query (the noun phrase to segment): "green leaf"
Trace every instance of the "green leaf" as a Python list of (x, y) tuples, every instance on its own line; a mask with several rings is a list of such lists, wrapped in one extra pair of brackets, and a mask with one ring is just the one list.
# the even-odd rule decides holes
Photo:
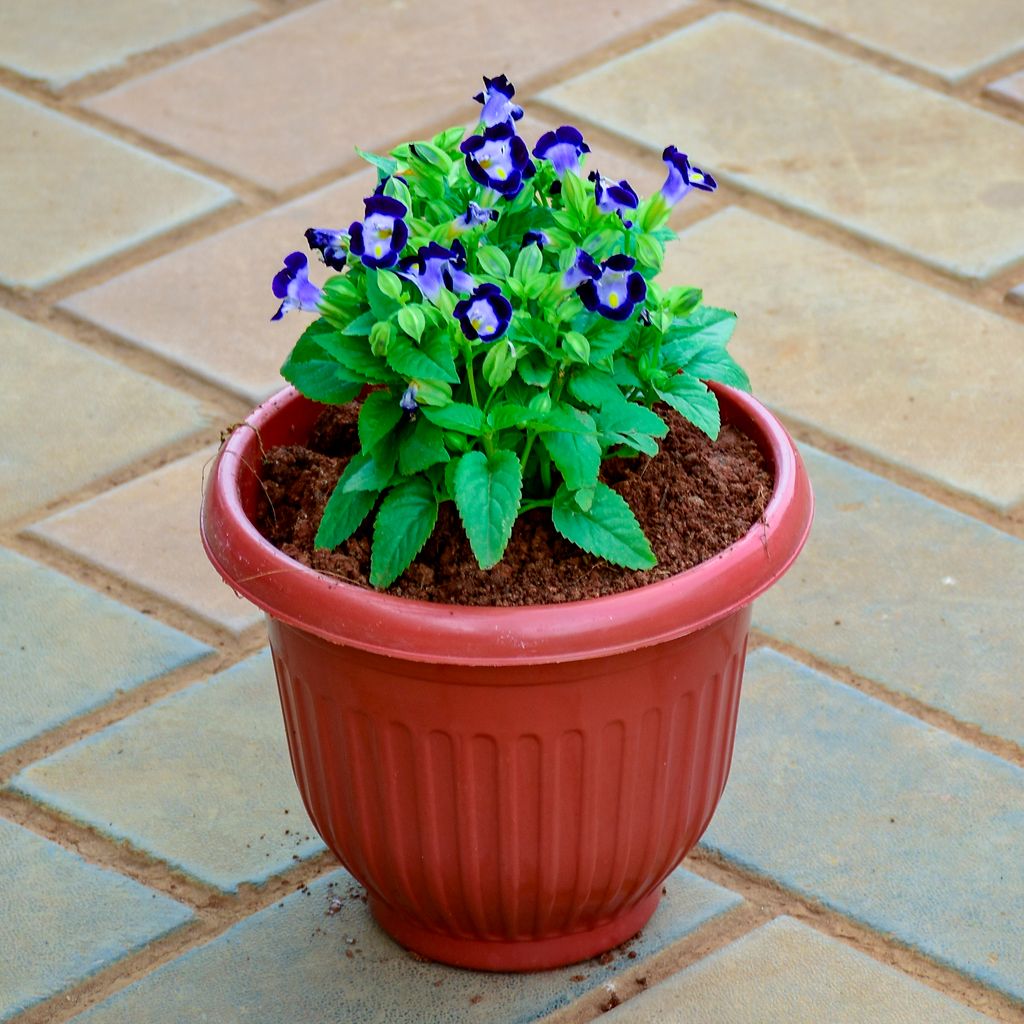
[(601, 459), (601, 448), (597, 435), (594, 420), (587, 414), (568, 406), (553, 408), (547, 415), (547, 422), (554, 429), (540, 433), (540, 439), (562, 476), (567, 487), (573, 491), (594, 485), (597, 481)]
[(510, 427), (523, 428), (536, 425), (544, 418), (544, 414), (533, 410), (525, 406), (511, 403), (502, 403), (490, 411), (487, 417), (487, 422), (493, 431), (499, 431)]
[(397, 372), (409, 378), (423, 378), (458, 383), (459, 377), (453, 361), (447, 336), (442, 334), (429, 337), (418, 348), (406, 335), (399, 335), (392, 341), (387, 354), (388, 364)]
[(702, 305), (687, 317), (675, 319), (667, 332), (667, 339), (673, 343), (685, 342), (692, 346), (702, 346), (710, 344), (723, 347), (727, 344), (735, 328), (737, 314), (728, 310)]
[(509, 345), (503, 341), (491, 345), (483, 361), (482, 370), (485, 379), (491, 388), (498, 388), (505, 384), (511, 376), (516, 366), (516, 360)]
[(443, 381), (419, 379), (417, 383), (417, 389), (416, 400), (421, 407), (431, 406), (441, 408), (452, 403), (452, 392), (451, 385)]
[(463, 403), (454, 402), (442, 408), (423, 407), (421, 411), (424, 416), (438, 426), (446, 430), (454, 431), (472, 436), (480, 436), (485, 430), (485, 420), (483, 412), (477, 407)]
[(404, 306), (399, 310), (397, 319), (400, 327), (411, 337), (417, 341), (421, 338), (426, 322), (422, 309), (417, 305)]
[(385, 269), (381, 269), (376, 272), (376, 283), (382, 294), (389, 298), (397, 301), (402, 296), (402, 282), (395, 274)]
[(370, 583), (378, 588), (387, 587), (405, 571), (422, 548), (433, 531), (436, 522), (438, 506), (433, 486), (425, 477), (417, 476), (402, 482), (390, 490), (383, 499), (375, 521), (371, 557)]
[(519, 508), (522, 491), (521, 467), (518, 458), (509, 450), (497, 450), (489, 457), (480, 451), (471, 451), (462, 457), (454, 474), (454, 498), (469, 541), (480, 568), (489, 569), (499, 561), (507, 545)]
[(411, 212), (412, 208), (412, 199), (408, 186), (397, 176), (390, 176), (384, 187), (384, 195), (395, 199), (403, 204), (406, 208), (407, 212)]
[(412, 155), (423, 163), (438, 169), (445, 176), (452, 167), (452, 159), (441, 147), (430, 142), (419, 141), (411, 145)]
[(633, 320), (621, 321), (611, 321), (598, 316), (593, 324), (586, 332), (591, 348), (591, 362), (600, 362), (617, 352), (628, 339), (635, 326)]
[(537, 387), (546, 388), (551, 382), (553, 374), (553, 368), (541, 352), (529, 351), (525, 357), (518, 360), (516, 367), (520, 376), (527, 384)]
[(454, 126), (443, 131), (434, 136), (433, 143), (438, 147), (445, 151), (453, 151), (461, 141), (465, 134), (465, 128), (460, 126)]
[(364, 520), (374, 505), (378, 497), (378, 491), (344, 491), (342, 479), (340, 479), (325, 508), (314, 542), (314, 548), (334, 549), (350, 537)]
[(382, 177), (392, 175), (397, 168), (397, 161), (390, 157), (377, 155), (363, 150), (355, 145), (355, 151), (362, 159), (376, 167), (382, 173)]
[(656, 270), (661, 270), (664, 254), (663, 246), (649, 234), (644, 233), (639, 235), (636, 248), (637, 258), (641, 265)]
[(540, 248), (536, 245), (530, 244), (521, 249), (515, 263), (513, 274), (515, 278), (525, 283), (542, 269), (543, 258)]
[(383, 438), (392, 432), (402, 419), (403, 411), (398, 401), (389, 390), (370, 392), (363, 401), (358, 418), (358, 433), (361, 449), (368, 452)]
[(696, 378), (686, 374), (673, 375), (661, 388), (656, 389), (661, 398), (684, 417), (704, 432), (713, 440), (717, 438), (720, 428), (720, 413), (717, 398), (707, 387)]
[(371, 330), (378, 321), (372, 312), (367, 311), (349, 322), (343, 329), (341, 333), (347, 336), (368, 336)]
[(649, 569), (656, 565), (657, 561), (641, 528), (628, 504), (619, 494), (603, 483), (596, 483), (590, 509), (584, 512), (575, 501), (570, 489), (563, 485), (555, 495), (552, 510), (552, 520), (556, 530), (565, 538), (579, 547), (614, 564), (633, 569)]
[(576, 331), (568, 331), (563, 340), (563, 349), (572, 361), (585, 365), (589, 363), (591, 354), (590, 343), (586, 336)]
[(401, 474), (407, 477), (420, 472), (433, 465), (449, 461), (449, 456), (443, 441), (443, 435), (441, 429), (422, 416), (418, 416), (410, 429), (404, 431), (398, 445), (398, 467)]
[(381, 289), (378, 278), (381, 273), (390, 273), (385, 271), (369, 272), (365, 273), (366, 299), (375, 318), (379, 321), (386, 321), (397, 309), (399, 305), (395, 298), (385, 294)]
[(621, 391), (609, 374), (593, 368), (575, 370), (569, 378), (568, 388), (571, 395), (586, 404), (596, 408), (609, 403), (617, 403), (623, 401)]
[(315, 401), (333, 404), (344, 404), (357, 397), (363, 385), (362, 379), (354, 379), (353, 373), (335, 359), (321, 345), (318, 340), (336, 332), (320, 320), (308, 327), (299, 339), (281, 369), (282, 376), (308, 398)]
[(668, 289), (666, 297), (669, 307), (674, 316), (684, 318), (690, 315), (700, 304), (702, 300), (702, 292), (699, 288), (675, 286)]
[(695, 354), (682, 368), (686, 374), (701, 380), (711, 380), (723, 383), (746, 391), (750, 391), (750, 381), (746, 373), (725, 349), (713, 346), (707, 346)]
[(397, 457), (397, 440), (393, 434), (385, 437), (368, 453), (362, 451), (353, 456), (342, 478), (341, 485), (346, 492), (367, 490), (379, 492), (389, 485), (393, 476)]
[(508, 258), (504, 252), (496, 246), (485, 246), (476, 251), (478, 265), (484, 273), (497, 278), (507, 278), (511, 271), (511, 265)]
[(592, 204), (585, 188), (577, 174), (567, 173), (562, 176), (561, 182), (562, 186), (561, 193), (567, 208), (576, 214), (581, 220), (585, 220), (589, 215)]
[(366, 339), (347, 336), (335, 332), (318, 339), (321, 346), (350, 372), (350, 376), (356, 376), (363, 381), (373, 383), (387, 383), (394, 380), (394, 375), (389, 370), (383, 359), (375, 355), (370, 349)]
[(668, 426), (657, 414), (644, 406), (629, 402), (622, 401), (604, 406), (596, 415), (597, 428), (611, 444), (624, 444), (633, 449), (652, 456), (657, 455), (659, 448), (653, 437), (664, 437), (668, 432)]

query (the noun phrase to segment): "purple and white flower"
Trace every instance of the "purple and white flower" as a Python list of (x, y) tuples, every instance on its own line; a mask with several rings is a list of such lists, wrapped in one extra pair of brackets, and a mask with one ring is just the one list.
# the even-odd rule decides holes
[(311, 250), (320, 252), (322, 260), (325, 264), (333, 269), (340, 271), (344, 268), (347, 254), (345, 244), (349, 237), (347, 232), (340, 230), (316, 228), (310, 228), (305, 231), (305, 237)]
[(512, 306), (497, 285), (486, 283), (478, 286), (468, 298), (456, 304), (453, 314), (458, 321), (465, 336), (470, 340), (478, 339), (484, 342), (491, 342), (501, 337), (509, 327), (512, 315)]
[(562, 286), (566, 291), (576, 289), (585, 281), (599, 277), (601, 270), (591, 255), (582, 249), (577, 249), (576, 258), (572, 266), (562, 275)]
[(433, 241), (419, 249), (416, 255), (404, 258), (399, 264), (398, 273), (417, 285), (424, 297), (431, 300), (435, 300), (443, 288), (463, 293), (472, 291), (476, 284), (475, 280), (465, 271), (466, 263), (465, 249), (460, 241), (455, 240), (449, 249)]
[(483, 77), (485, 89), (473, 98), (483, 105), (480, 122), (487, 127), (521, 119), (523, 115), (523, 109), (512, 101), (516, 90), (504, 74), (491, 79)]
[(415, 412), (419, 407), (416, 398), (418, 390), (416, 383), (411, 383), (404, 392), (399, 401), (400, 407), (407, 412)]
[(623, 321), (629, 318), (636, 306), (646, 298), (647, 286), (642, 275), (634, 270), (635, 260), (623, 254), (608, 257), (601, 265), (599, 276), (585, 280), (577, 288), (577, 293), (587, 309), (614, 321)]
[(472, 178), (480, 185), (492, 189), (507, 198), (514, 198), (522, 188), (524, 178), (532, 175), (534, 170), (526, 144), (515, 132), (511, 121), (499, 124), (487, 127), (482, 135), (473, 135), (461, 144), (460, 149), (465, 156), (467, 168)]
[(668, 168), (668, 176), (659, 193), (668, 207), (674, 206), (694, 188), (712, 193), (717, 187), (717, 183), (713, 176), (690, 164), (687, 155), (679, 152), (675, 146), (670, 145), (663, 151), (663, 160)]
[(294, 309), (315, 312), (322, 297), (322, 289), (308, 281), (308, 259), (304, 253), (295, 251), (284, 258), (284, 268), (275, 275), (272, 284), (273, 295), (283, 301), (271, 320), (280, 320), (286, 312)]
[(460, 234), (476, 227), (486, 225), (497, 220), (500, 213), (495, 209), (481, 206), (475, 202), (470, 201), (465, 213), (455, 219), (450, 226), (450, 234)]
[(408, 211), (405, 205), (394, 198), (382, 195), (375, 195), (364, 200), (365, 214), (363, 222), (354, 222), (350, 227), (350, 253), (360, 257), (364, 265), (375, 269), (391, 267), (396, 263), (409, 237), (408, 228), (403, 218)]
[(585, 143), (579, 130), (571, 126), (562, 126), (556, 130), (546, 132), (541, 136), (531, 154), (539, 159), (549, 160), (553, 165), (557, 175), (561, 178), (566, 172), (578, 173), (581, 157), (590, 151), (590, 147)]
[(639, 196), (626, 180), (616, 181), (601, 175), (596, 169), (589, 174), (588, 179), (595, 183), (595, 201), (598, 209), (605, 213), (617, 213), (622, 220), (625, 227), (630, 227), (633, 223), (626, 218), (626, 213), (636, 210), (639, 205)]

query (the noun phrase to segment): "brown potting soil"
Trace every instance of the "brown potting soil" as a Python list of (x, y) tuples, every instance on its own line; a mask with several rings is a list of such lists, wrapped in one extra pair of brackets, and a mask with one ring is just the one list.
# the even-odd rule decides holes
[[(671, 428), (658, 456), (606, 460), (600, 478), (621, 494), (632, 507), (657, 557), (658, 565), (649, 571), (626, 570), (580, 550), (555, 532), (548, 509), (536, 509), (519, 516), (503, 560), (486, 572), (478, 568), (453, 502), (441, 505), (435, 531), (413, 564), (387, 591), (396, 595), (450, 604), (502, 606), (566, 602), (619, 592), (660, 580), (709, 559), (744, 535), (760, 519), (772, 491), (772, 475), (754, 441), (727, 425), (714, 443), (671, 409), (658, 409)], [(373, 513), (351, 538), (334, 550), (314, 549), (314, 540), (325, 506), (350, 456), (358, 449), (355, 404), (340, 407), (326, 406), (305, 446), (283, 446), (267, 451), (263, 465), (264, 495), (257, 510), (256, 525), (263, 535), (285, 554), (325, 574), (368, 588)]]

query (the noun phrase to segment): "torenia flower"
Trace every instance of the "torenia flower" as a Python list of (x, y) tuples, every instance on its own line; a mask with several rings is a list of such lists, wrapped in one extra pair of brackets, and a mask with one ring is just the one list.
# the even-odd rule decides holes
[(321, 289), (308, 280), (308, 259), (304, 253), (295, 251), (284, 258), (284, 268), (275, 275), (272, 284), (273, 295), (283, 301), (271, 320), (280, 320), (286, 312), (294, 309), (315, 312), (323, 293)]
[(694, 188), (712, 193), (717, 187), (717, 182), (711, 175), (690, 164), (687, 155), (679, 152), (675, 146), (671, 145), (663, 151), (663, 160), (668, 168), (668, 176), (660, 191), (661, 196), (669, 207), (674, 206)]
[(485, 342), (491, 342), (501, 337), (508, 328), (512, 315), (512, 305), (496, 285), (488, 283), (478, 286), (468, 298), (456, 304), (453, 314), (458, 321), (465, 336), (470, 340), (478, 339)]
[(398, 273), (415, 283), (426, 298), (434, 301), (444, 286), (456, 292), (470, 292), (475, 286), (475, 280), (465, 271), (466, 255), (461, 242), (457, 240), (448, 249), (433, 241), (419, 249), (416, 255), (400, 261)]
[(522, 240), (521, 248), (525, 248), (527, 245), (536, 244), (540, 250), (550, 244), (550, 240), (545, 232), (538, 230), (531, 230), (524, 233)]
[(400, 407), (404, 410), (410, 412), (415, 412), (419, 407), (416, 398), (418, 390), (416, 383), (411, 383), (404, 392), (399, 401)]
[(572, 266), (562, 275), (562, 286), (566, 291), (578, 288), (584, 281), (599, 277), (601, 272), (593, 257), (583, 249), (577, 249), (576, 258)]
[(638, 195), (626, 180), (615, 181), (603, 176), (596, 169), (589, 174), (588, 179), (595, 183), (595, 201), (598, 209), (605, 213), (617, 213), (626, 227), (630, 227), (632, 222), (626, 218), (626, 212), (637, 210), (639, 203)]
[(587, 309), (614, 321), (623, 321), (629, 318), (638, 303), (645, 299), (647, 291), (646, 282), (639, 272), (634, 271), (635, 262), (633, 258), (621, 254), (610, 257), (601, 263), (599, 277), (586, 279), (577, 287), (577, 293)]
[(407, 212), (406, 206), (398, 200), (384, 195), (375, 195), (364, 200), (365, 214), (363, 222), (354, 222), (350, 228), (350, 252), (360, 257), (364, 265), (373, 268), (387, 268), (395, 264), (408, 239), (408, 228), (403, 218)]
[(347, 232), (339, 230), (315, 228), (310, 228), (305, 231), (305, 237), (311, 250), (319, 251), (322, 259), (325, 264), (333, 269), (340, 271), (344, 268), (346, 260), (346, 250), (343, 244), (350, 238)]
[(522, 187), (524, 177), (530, 176), (534, 171), (525, 142), (515, 134), (513, 124), (510, 121), (487, 127), (482, 135), (473, 135), (461, 144), (460, 149), (465, 156), (468, 171), (475, 181), (485, 187), (490, 188), (510, 199), (516, 196)]
[(485, 90), (474, 97), (476, 101), (482, 104), (481, 123), (487, 127), (521, 119), (524, 113), (522, 108), (511, 101), (516, 92), (514, 87), (503, 74), (492, 79), (483, 76)]
[(549, 160), (553, 165), (557, 175), (561, 177), (568, 172), (578, 173), (580, 161), (584, 153), (590, 152), (590, 147), (585, 143), (579, 130), (571, 126), (561, 126), (557, 130), (546, 132), (541, 136), (531, 154), (539, 159)]
[(499, 215), (497, 209), (482, 207), (478, 203), (470, 201), (464, 214), (454, 219), (451, 224), (449, 230), (450, 235), (461, 234), (475, 227), (486, 225), (498, 219)]

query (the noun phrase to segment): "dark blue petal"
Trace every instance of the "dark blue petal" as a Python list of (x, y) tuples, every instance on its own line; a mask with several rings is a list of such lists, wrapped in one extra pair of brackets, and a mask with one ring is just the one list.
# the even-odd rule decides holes
[(407, 207), (400, 201), (392, 197), (381, 195), (375, 195), (364, 200), (365, 213), (367, 217), (373, 214), (380, 214), (391, 217), (398, 218), (404, 217), (407, 213)]
[(641, 273), (635, 272), (630, 274), (627, 280), (627, 296), (632, 304), (634, 305), (642, 301), (646, 298), (647, 290), (647, 284)]
[(597, 310), (599, 303), (598, 293), (593, 279), (588, 278), (579, 284), (576, 289), (577, 293), (587, 310), (593, 312)]
[(637, 194), (627, 182), (624, 180), (612, 185), (607, 190), (612, 199), (620, 206), (631, 209), (636, 209), (639, 204), (639, 199)]
[(602, 273), (604, 268), (617, 272), (627, 271), (632, 270), (635, 265), (635, 259), (624, 254), (616, 254), (604, 261), (602, 265)]

